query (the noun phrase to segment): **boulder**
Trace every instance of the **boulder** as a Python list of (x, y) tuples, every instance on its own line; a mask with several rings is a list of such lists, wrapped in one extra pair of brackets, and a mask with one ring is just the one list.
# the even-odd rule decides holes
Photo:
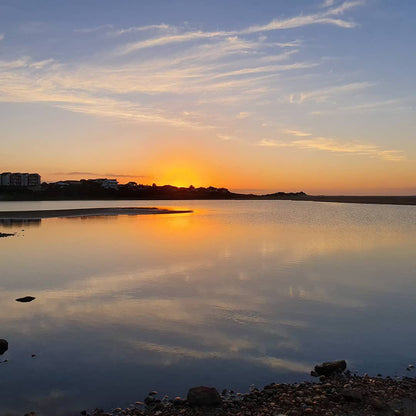
[(200, 386), (198, 387), (194, 387), (189, 390), (187, 396), (187, 400), (190, 406), (207, 407), (219, 407), (222, 403), (221, 397), (216, 389), (204, 386)]
[(346, 370), (346, 361), (344, 360), (339, 360), (341, 361), (325, 362), (323, 363), (315, 366), (314, 371), (311, 372), (311, 375), (316, 376), (330, 376), (334, 374), (341, 373)]
[(0, 339), (0, 355), (4, 354), (8, 349), (8, 344), (7, 340), (3, 339)]

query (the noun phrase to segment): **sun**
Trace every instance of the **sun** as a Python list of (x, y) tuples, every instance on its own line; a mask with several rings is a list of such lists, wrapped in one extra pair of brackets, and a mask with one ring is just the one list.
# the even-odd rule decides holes
[(169, 166), (167, 166), (165, 170), (162, 171), (158, 180), (162, 186), (167, 184), (179, 187), (188, 187), (191, 185), (200, 186), (202, 179), (201, 175), (198, 171), (199, 169), (187, 164), (180, 163)]

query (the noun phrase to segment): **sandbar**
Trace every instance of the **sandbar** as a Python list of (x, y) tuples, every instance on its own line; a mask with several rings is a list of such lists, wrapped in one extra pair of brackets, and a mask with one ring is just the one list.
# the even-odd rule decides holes
[(112, 208), (92, 208), (70, 209), (41, 210), (23, 211), (0, 211), (0, 220), (7, 219), (36, 219), (51, 218), (74, 217), (105, 216), (128, 215), (139, 215), (162, 214), (168, 214), (189, 213), (193, 210), (175, 210), (152, 207), (116, 207)]

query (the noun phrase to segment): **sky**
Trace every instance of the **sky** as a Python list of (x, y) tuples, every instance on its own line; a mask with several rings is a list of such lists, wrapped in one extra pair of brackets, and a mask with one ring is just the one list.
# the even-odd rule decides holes
[(40, 172), (43, 181), (105, 177), (117, 178), (121, 183), (127, 182), (226, 187), (232, 190), (257, 192), (302, 191), (312, 194), (416, 194), (416, 79), (415, 75), (416, 3), (412, 0), (153, 0), (72, 0), (0, 0), (0, 171)]

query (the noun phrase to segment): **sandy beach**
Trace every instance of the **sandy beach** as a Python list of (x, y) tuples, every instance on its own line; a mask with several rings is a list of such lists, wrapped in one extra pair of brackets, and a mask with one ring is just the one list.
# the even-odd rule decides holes
[(193, 211), (189, 210), (178, 210), (162, 209), (154, 207), (116, 207), (114, 208), (94, 208), (72, 209), (46, 210), (18, 211), (0, 211), (0, 219), (36, 219), (51, 218), (74, 217), (103, 216), (126, 215), (139, 215), (162, 214), (166, 214), (189, 213)]

